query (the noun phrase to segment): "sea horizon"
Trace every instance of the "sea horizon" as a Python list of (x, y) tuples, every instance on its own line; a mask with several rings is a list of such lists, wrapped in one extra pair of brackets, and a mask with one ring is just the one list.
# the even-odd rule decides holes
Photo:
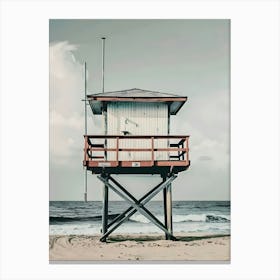
[[(214, 201), (210, 200), (201, 201), (179, 200), (173, 200), (173, 231), (180, 233), (193, 233), (230, 234), (230, 200), (218, 200)], [(71, 234), (84, 235), (92, 235), (100, 234), (101, 225), (102, 201), (49, 201), (49, 213), (50, 235), (67, 235)], [(157, 234), (163, 232), (139, 213), (135, 213), (129, 220), (118, 228), (114, 233), (127, 234)], [(129, 207), (128, 203), (124, 201), (115, 200), (110, 202), (109, 207), (109, 221), (113, 219)], [(163, 207), (163, 202), (159, 200), (150, 202), (145, 205), (160, 221), (164, 222)]]

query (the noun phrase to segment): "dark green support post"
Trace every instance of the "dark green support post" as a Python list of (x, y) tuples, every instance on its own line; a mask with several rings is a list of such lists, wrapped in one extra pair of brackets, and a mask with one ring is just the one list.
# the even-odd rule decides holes
[[(108, 227), (108, 193), (108, 188), (104, 183), (103, 190), (103, 201), (102, 218), (102, 232), (103, 236), (107, 231)], [(104, 242), (106, 242), (106, 238), (105, 240), (101, 240)]]

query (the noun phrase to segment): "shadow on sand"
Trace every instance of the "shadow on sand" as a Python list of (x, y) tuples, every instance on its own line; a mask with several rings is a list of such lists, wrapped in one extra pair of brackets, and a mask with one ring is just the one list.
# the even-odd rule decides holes
[[(138, 236), (121, 235), (117, 235), (115, 236), (110, 236), (107, 240), (108, 243), (120, 242), (125, 241), (134, 241), (138, 242), (151, 241), (165, 240), (164, 236), (146, 236), (148, 235)], [(200, 240), (212, 238), (224, 237), (231, 236), (228, 234), (219, 234), (215, 235), (211, 235), (195, 236), (176, 236), (177, 241), (189, 242), (197, 240)]]

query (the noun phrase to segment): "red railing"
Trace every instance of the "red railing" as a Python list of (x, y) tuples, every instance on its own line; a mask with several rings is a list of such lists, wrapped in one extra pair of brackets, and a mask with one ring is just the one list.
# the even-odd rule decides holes
[(95, 167), (115, 167), (119, 166), (126, 167), (167, 166), (189, 166), (189, 152), (188, 142), (189, 136), (173, 135), (161, 136), (148, 136), (144, 135), (140, 136), (132, 135), (85, 135), (84, 156), (84, 166)]

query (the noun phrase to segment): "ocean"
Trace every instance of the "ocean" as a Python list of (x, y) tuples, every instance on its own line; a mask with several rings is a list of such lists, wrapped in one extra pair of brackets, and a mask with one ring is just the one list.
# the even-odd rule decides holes
[[(173, 201), (173, 229), (174, 233), (200, 233), (223, 234), (230, 234), (230, 201)], [(89, 235), (100, 234), (101, 226), (102, 201), (91, 201), (86, 203), (81, 201), (50, 201), (49, 206), (49, 221), (50, 225), (49, 230), (51, 235), (67, 235), (71, 234), (82, 235)], [(163, 232), (138, 212), (137, 211), (130, 219), (119, 227), (114, 233), (132, 234), (161, 233)], [(130, 206), (124, 201), (110, 201), (109, 206), (109, 221)], [(151, 201), (145, 205), (157, 218), (163, 222), (163, 201)]]

